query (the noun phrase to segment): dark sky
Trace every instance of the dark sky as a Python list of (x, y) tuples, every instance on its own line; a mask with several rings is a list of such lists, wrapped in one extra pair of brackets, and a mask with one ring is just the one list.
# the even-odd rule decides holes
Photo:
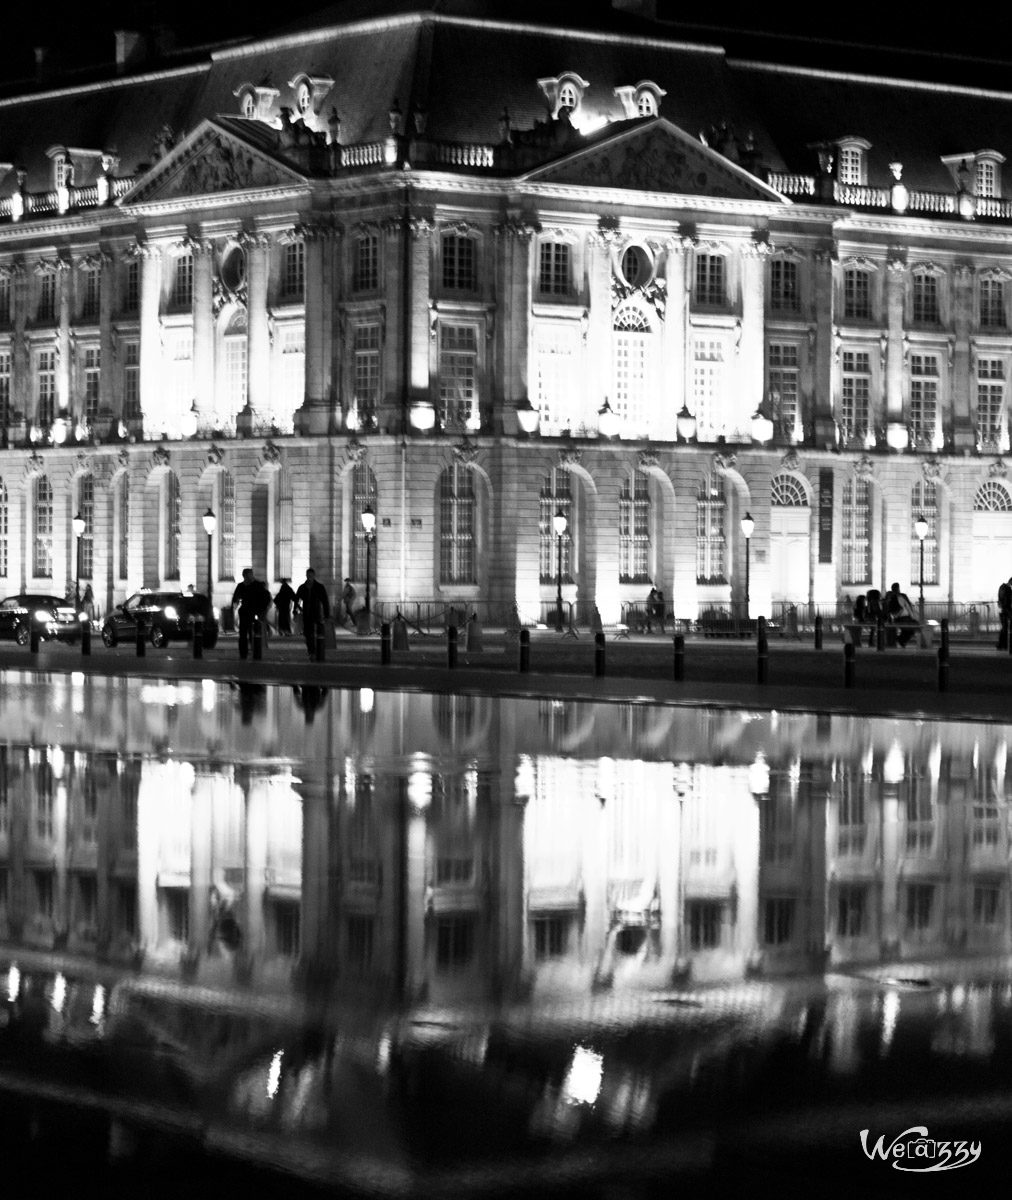
[[(900, 6), (856, 0), (847, 5), (779, 3), (703, 7), (687, 5), (684, 0), (657, 0), (659, 14), (671, 20), (670, 33), (725, 45), (729, 53), (873, 73), (887, 72), (1012, 90), (1012, 17), (981, 12), (981, 6), (967, 5), (944, 20), (926, 18), (926, 5), (910, 20), (893, 15)], [(329, 6), (326, 0), (299, 0), (286, 5), (224, 3), (213, 0), (33, 0), (16, 4), (9, 0), (4, 13), (0, 80), (30, 79), (34, 71), (33, 45), (46, 44), (78, 59), (112, 60), (112, 30), (164, 24), (178, 28), (186, 44), (204, 44), (242, 35), (262, 33)], [(608, 0), (581, 0), (587, 10)]]

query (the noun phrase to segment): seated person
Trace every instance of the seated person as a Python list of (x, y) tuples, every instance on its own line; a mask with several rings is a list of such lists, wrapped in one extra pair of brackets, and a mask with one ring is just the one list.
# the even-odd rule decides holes
[[(889, 624), (899, 626), (916, 626), (918, 622), (908, 597), (900, 591), (900, 585), (894, 581), (886, 598), (886, 613)], [(903, 628), (897, 631), (897, 643), (904, 648), (915, 635), (916, 630), (912, 628)]]

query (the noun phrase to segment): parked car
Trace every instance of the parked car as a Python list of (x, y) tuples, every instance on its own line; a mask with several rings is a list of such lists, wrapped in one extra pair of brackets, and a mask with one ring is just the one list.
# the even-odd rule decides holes
[(41, 640), (55, 639), (71, 643), (79, 641), (81, 634), (81, 625), (75, 606), (63, 598), (46, 594), (32, 593), (21, 593), (0, 600), (0, 638), (15, 638), (19, 645), (26, 645), (30, 641), (32, 629), (36, 629)]
[(121, 641), (136, 640), (138, 624), (142, 621), (146, 637), (155, 648), (165, 647), (170, 640), (192, 640), (194, 620), (199, 617), (203, 622), (203, 645), (209, 649), (217, 643), (219, 632), (218, 612), (203, 593), (195, 593), (142, 589), (114, 608), (103, 622), (101, 633), (104, 644), (112, 648)]

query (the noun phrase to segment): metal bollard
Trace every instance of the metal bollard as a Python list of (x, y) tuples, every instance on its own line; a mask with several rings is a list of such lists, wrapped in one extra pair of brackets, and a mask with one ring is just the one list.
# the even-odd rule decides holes
[(323, 622), (318, 622), (316, 626), (315, 635), (315, 661), (321, 663), (325, 661), (325, 632)]
[(948, 689), (949, 667), (949, 655), (947, 646), (940, 646), (938, 652), (938, 688), (939, 692), (946, 692)]
[(821, 614), (817, 614), (814, 621), (814, 647), (817, 651), (823, 649), (823, 619)]
[(850, 689), (854, 688), (855, 684), (855, 656), (856, 652), (853, 643), (846, 643), (844, 646), (844, 687)]
[(135, 642), (136, 652), (136, 656), (140, 658), (145, 656), (146, 652), (145, 633), (145, 628), (143, 620), (138, 620), (136, 628), (136, 637)]
[(31, 653), (36, 654), (39, 652), (40, 644), (40, 633), (36, 624), (33, 619), (30, 628), (29, 648)]
[(942, 618), (940, 625), (940, 648), (944, 650), (947, 658), (949, 651), (949, 623), (947, 618)]
[(81, 620), (81, 650), (82, 656), (91, 656), (91, 628), (90, 621), (86, 620)]
[(605, 645), (606, 641), (604, 632), (597, 632), (595, 638), (594, 673), (596, 678), (604, 676), (606, 672), (605, 653)]
[(769, 658), (768, 641), (766, 631), (766, 622), (764, 617), (758, 617), (757, 653), (757, 683), (761, 685), (766, 684), (768, 679), (768, 662)]
[(676, 634), (673, 639), (673, 676), (675, 681), (684, 681), (685, 640), (683, 634)]
[(201, 618), (196, 618), (193, 624), (192, 647), (194, 660), (203, 658), (203, 622)]
[(259, 661), (263, 659), (264, 637), (262, 620), (258, 617), (254, 617), (252, 625), (252, 657), (253, 661)]
[(447, 665), (449, 669), (453, 669), (457, 667), (458, 650), (458, 631), (456, 625), (450, 625), (447, 629)]
[(886, 633), (884, 620), (880, 617), (877, 623), (876, 638), (876, 649), (881, 652), (885, 650), (885, 643)]
[(392, 632), (390, 622), (383, 622), (381, 625), (380, 636), (381, 664), (386, 665), (391, 662), (392, 652)]
[(520, 673), (529, 673), (530, 669), (530, 632), (526, 629), (521, 629), (519, 635), (519, 669)]

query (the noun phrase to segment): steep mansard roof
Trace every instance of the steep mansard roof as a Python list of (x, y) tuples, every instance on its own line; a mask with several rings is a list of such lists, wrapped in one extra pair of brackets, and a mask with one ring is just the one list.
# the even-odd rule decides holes
[[(617, 121), (626, 115), (613, 89), (650, 81), (665, 91), (660, 113), (675, 125), (714, 144), (713, 131), (726, 124), (739, 139), (752, 134), (758, 162), (771, 170), (811, 174), (816, 161), (812, 145), (852, 135), (869, 141), (869, 185), (888, 186), (891, 161), (903, 162), (907, 186), (949, 192), (953, 180), (941, 157), (989, 149), (1012, 156), (1012, 95), (865, 78), (843, 75), (728, 60), (719, 48), (665, 40), (664, 27), (633, 22), (629, 36), (479, 17), (481, 5), (436, 3), (419, 13), (417, 4), (392, 0), (377, 18), (375, 5), (352, 1), (295, 31), (214, 52), (204, 62), (176, 70), (110, 79), (104, 84), (0, 100), (0, 162), (26, 168), (28, 191), (48, 189), (52, 171), (46, 151), (53, 146), (115, 151), (122, 175), (135, 175), (154, 159), (157, 134), (167, 126), (177, 141), (209, 117), (238, 114), (237, 89), (247, 83), (278, 89), (271, 116), (293, 103), (291, 81), (301, 74), (334, 81), (317, 97), (320, 130), (332, 108), (339, 114), (343, 145), (381, 140), (389, 130), (389, 110), (396, 101), (408, 122), (414, 109), (425, 110), (429, 138), (482, 143), (499, 142), (501, 114), (507, 109), (514, 132), (526, 130), (550, 115), (538, 80), (571, 72), (588, 82), (582, 106), (588, 112)], [(13, 191), (13, 171), (0, 167), (0, 197)]]

